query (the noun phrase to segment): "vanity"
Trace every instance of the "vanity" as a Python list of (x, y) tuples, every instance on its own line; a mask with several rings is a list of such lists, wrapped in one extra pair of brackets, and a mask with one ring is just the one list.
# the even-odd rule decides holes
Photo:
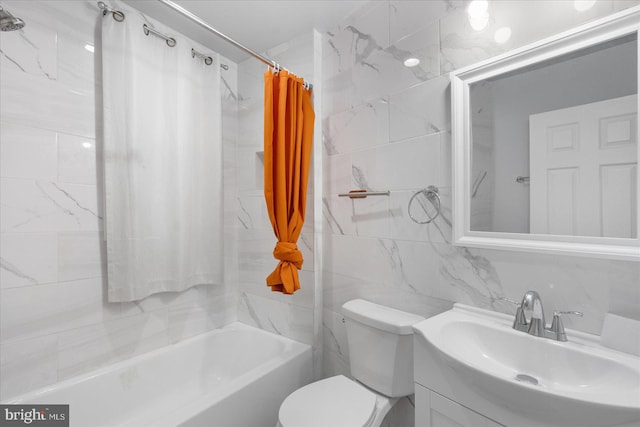
[(414, 366), (416, 413), (416, 427), (494, 427), (499, 426), (522, 427), (637, 427), (640, 423), (640, 357), (602, 347), (597, 336), (568, 330), (565, 341), (558, 340), (556, 334), (545, 334), (551, 327), (542, 331), (543, 336), (535, 336), (534, 331), (518, 329), (518, 317), (455, 303), (453, 309), (414, 325)]

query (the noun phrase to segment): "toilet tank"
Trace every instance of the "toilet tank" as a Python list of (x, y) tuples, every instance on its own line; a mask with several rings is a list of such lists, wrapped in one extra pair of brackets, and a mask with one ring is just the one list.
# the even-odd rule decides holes
[(342, 311), (345, 321), (349, 351), (351, 375), (356, 379), (367, 386), (389, 397), (400, 397), (409, 395), (414, 393), (413, 362), (413, 334), (412, 325), (425, 319), (420, 316), (383, 306), (365, 300), (357, 299), (346, 302), (342, 307)]

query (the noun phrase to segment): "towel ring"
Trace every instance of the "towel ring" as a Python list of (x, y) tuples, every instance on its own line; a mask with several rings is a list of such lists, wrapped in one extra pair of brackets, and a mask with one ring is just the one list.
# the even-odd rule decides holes
[[(409, 201), (407, 210), (409, 216), (415, 223), (420, 224), (426, 224), (430, 223), (436, 219), (440, 215), (441, 207), (441, 201), (438, 188), (434, 186), (430, 186), (425, 189), (420, 190), (413, 195)], [(425, 221), (421, 221), (417, 219), (412, 215), (411, 211), (411, 207), (414, 200), (419, 194), (424, 194), (429, 201), (433, 202), (434, 199), (437, 200), (436, 214), (433, 217), (429, 216), (428, 212), (423, 208), (429, 219)]]

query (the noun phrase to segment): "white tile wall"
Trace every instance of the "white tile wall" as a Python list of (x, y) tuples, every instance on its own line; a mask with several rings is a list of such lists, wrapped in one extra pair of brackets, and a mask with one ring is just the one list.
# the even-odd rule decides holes
[[(1, 5), (28, 23), (22, 31), (3, 33), (0, 37), (0, 176), (0, 354), (1, 400), (173, 343), (237, 320), (237, 300), (235, 287), (193, 288), (181, 293), (158, 294), (136, 303), (111, 304), (105, 301), (106, 274), (101, 220), (100, 139), (95, 130), (101, 127), (95, 95), (102, 89), (95, 56), (84, 48), (86, 44), (98, 45), (96, 37), (99, 12), (95, 1), (8, 1)], [(225, 200), (235, 196), (234, 168), (237, 131), (237, 65), (225, 60), (230, 69), (223, 72), (223, 133), (225, 164)], [(230, 254), (234, 254), (236, 236), (229, 222), (237, 219), (225, 210), (225, 233)], [(236, 275), (237, 265), (228, 264), (224, 279), (230, 284)]]
[(103, 256), (103, 242), (100, 238), (99, 234), (91, 232), (62, 232), (58, 234), (58, 281), (65, 281), (97, 277), (102, 277), (106, 260)]
[[(463, 0), (424, 1), (392, 0), (376, 1), (324, 33), (323, 82), (324, 175), (323, 204), (323, 288), (324, 376), (348, 372), (348, 351), (340, 307), (347, 300), (359, 297), (430, 317), (457, 302), (512, 313), (514, 308), (497, 300), (500, 295), (518, 299), (528, 288), (540, 291), (549, 315), (555, 309), (583, 310), (585, 318), (569, 319), (572, 328), (599, 334), (605, 312), (610, 311), (640, 319), (640, 264), (634, 263), (462, 248), (451, 245), (451, 134), (449, 71), (550, 35), (640, 2), (599, 2), (587, 13), (576, 13), (571, 2), (515, 1), (490, 2), (492, 21), (487, 29), (479, 33), (469, 27)], [(439, 186), (443, 214), (430, 225), (417, 225), (409, 219), (406, 206), (412, 194), (429, 185)], [(338, 199), (337, 194), (358, 188), (391, 191), (391, 197), (353, 200)], [(403, 407), (390, 414), (383, 426), (411, 425), (412, 402), (403, 402)], [(511, 41), (498, 46), (493, 39), (494, 30), (508, 23), (514, 31)], [(403, 67), (401, 61), (411, 55), (422, 61), (414, 70)]]
[(69, 378), (95, 369), (119, 360), (125, 359), (169, 344), (167, 329), (167, 315), (165, 311), (159, 311), (116, 319), (65, 331), (58, 335), (58, 375), (59, 379)]
[(54, 233), (3, 233), (0, 238), (0, 252), (2, 256), (2, 271), (0, 269), (1, 289), (57, 282), (58, 278), (58, 235)]
[(97, 180), (97, 164), (101, 159), (97, 157), (96, 144), (93, 139), (60, 133), (58, 135), (58, 182), (77, 184), (95, 185)]
[(444, 75), (429, 80), (399, 92), (390, 95), (390, 140), (395, 141), (435, 133), (446, 131), (450, 130), (450, 99), (449, 80), (448, 76)]
[(0, 360), (0, 375), (2, 379), (2, 398), (25, 392), (49, 385), (58, 381), (58, 335), (50, 335), (41, 337), (13, 342), (2, 343), (2, 356)]
[(327, 118), (325, 130), (331, 136), (331, 140), (325, 140), (325, 149), (333, 155), (365, 149), (388, 143), (388, 109), (388, 99), (379, 98), (341, 112)]
[[(2, 141), (0, 163), (0, 173), (3, 178), (13, 178), (53, 180), (57, 177), (57, 136), (55, 132), (7, 123), (3, 123), (0, 129), (0, 137)], [(31, 159), (28, 163), (21, 160), (26, 158)]]
[[(465, 8), (458, 8), (440, 19), (441, 52), (441, 68), (444, 73), (518, 47), (567, 30), (587, 21), (610, 14), (614, 11), (614, 1), (597, 1), (592, 8), (586, 11), (578, 12), (574, 9), (573, 2), (567, 1), (558, 2), (545, 0), (541, 1), (520, 1), (509, 0), (491, 3), (489, 12), (492, 17), (487, 27), (481, 31), (474, 30), (469, 24)], [(512, 35), (507, 43), (499, 44), (493, 40), (495, 30), (504, 26), (512, 27)]]

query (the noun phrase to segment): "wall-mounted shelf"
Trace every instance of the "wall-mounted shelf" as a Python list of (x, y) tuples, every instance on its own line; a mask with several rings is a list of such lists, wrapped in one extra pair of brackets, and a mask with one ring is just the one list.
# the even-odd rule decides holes
[(341, 193), (337, 195), (340, 197), (348, 197), (354, 199), (365, 198), (369, 196), (390, 196), (390, 191), (377, 191), (357, 190), (352, 190), (347, 193)]

